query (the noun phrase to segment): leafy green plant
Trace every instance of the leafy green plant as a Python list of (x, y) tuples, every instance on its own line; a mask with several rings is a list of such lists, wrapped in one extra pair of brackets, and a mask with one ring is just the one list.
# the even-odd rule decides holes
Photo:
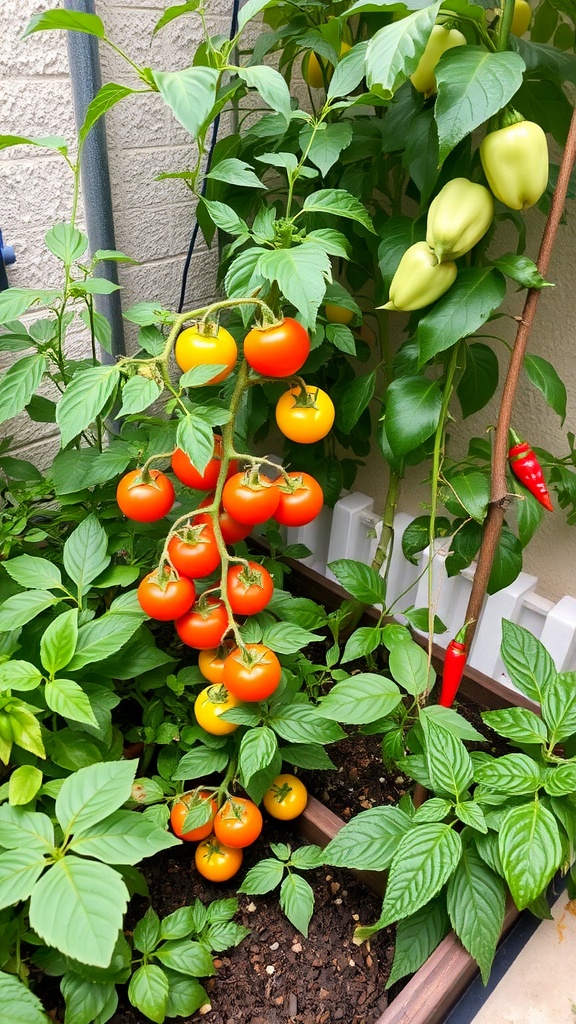
[(314, 892), (309, 883), (295, 871), (317, 868), (322, 862), (322, 851), (316, 846), (306, 846), (292, 850), (288, 843), (269, 844), (275, 858), (264, 858), (248, 871), (238, 891), (250, 895), (260, 895), (270, 892), (280, 885), (280, 907), (290, 922), (306, 937), (310, 920), (314, 911)]

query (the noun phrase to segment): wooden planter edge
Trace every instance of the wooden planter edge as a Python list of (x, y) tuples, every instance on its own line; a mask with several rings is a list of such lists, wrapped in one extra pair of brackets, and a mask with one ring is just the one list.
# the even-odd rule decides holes
[[(478, 964), (464, 948), (454, 932), (450, 932), (381, 1015), (373, 1024), (442, 1024), (446, 1014), (453, 1007), (478, 972)], [(513, 705), (537, 710), (538, 706), (520, 693), (512, 692), (509, 688), (472, 668), (467, 667), (460, 689), (462, 695), (474, 702), (493, 708), (500, 708)], [(324, 847), (346, 823), (315, 798), (310, 797), (307, 807), (299, 820), (299, 829), (302, 836), (312, 843)], [(296, 561), (288, 560), (294, 573), (300, 578), (311, 596), (329, 608), (336, 608), (348, 596), (340, 585)], [(377, 894), (382, 895), (385, 885), (384, 872), (368, 871), (354, 871), (355, 875)], [(512, 900), (508, 897), (500, 942), (505, 937), (521, 914)], [(437, 645), (433, 646), (433, 663), (437, 671), (441, 672), (444, 658), (444, 650)], [(378, 611), (368, 607), (363, 618), (369, 624), (378, 619)], [(427, 638), (414, 635), (414, 639), (422, 646), (427, 646)]]

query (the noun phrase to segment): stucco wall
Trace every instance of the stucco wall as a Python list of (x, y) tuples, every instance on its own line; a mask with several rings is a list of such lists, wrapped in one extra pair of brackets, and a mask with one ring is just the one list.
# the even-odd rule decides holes
[[(187, 168), (193, 151), (189, 138), (157, 94), (127, 98), (106, 116), (117, 247), (140, 261), (139, 265), (119, 267), (123, 307), (143, 299), (160, 299), (165, 306), (177, 307), (182, 269), (194, 220), (194, 209), (185, 186), (179, 181), (155, 182), (158, 173)], [(32, 14), (58, 5), (56, 0), (0, 0), (0, 66), (5, 69), (0, 84), (1, 131), (27, 135), (61, 134), (73, 140), (74, 126), (65, 33), (47, 32), (20, 39)], [(71, 177), (60, 158), (42, 150), (21, 147), (0, 152), (0, 222), (6, 241), (16, 246), (18, 262), (8, 270), (12, 286), (52, 285), (58, 278), (58, 264), (43, 247), (43, 236), (52, 223), (69, 218)], [(549, 275), (556, 287), (543, 293), (530, 349), (551, 360), (570, 387), (566, 427), (576, 430), (576, 380), (572, 352), (576, 329), (574, 255), (576, 244), (576, 210), (572, 209), (568, 225), (562, 227)], [(150, 44), (151, 29), (167, 4), (162, 0), (97, 0), (97, 9), (110, 35), (134, 60), (161, 70), (187, 66), (198, 38), (198, 19), (194, 14), (179, 19), (159, 32)], [(525, 568), (539, 577), (539, 593), (554, 599), (575, 591), (576, 530), (565, 526), (565, 515), (559, 511), (547, 519), (525, 555)], [(516, 407), (515, 424), (521, 434), (559, 454), (566, 451), (557, 418), (536, 392), (526, 387)], [(214, 295), (216, 256), (199, 240), (189, 276), (187, 304), (200, 303)], [(45, 464), (57, 443), (54, 437), (38, 441), (38, 425), (23, 417), (0, 428), (14, 436), (14, 448)], [(358, 476), (357, 487), (375, 495), (381, 508), (385, 493), (386, 471), (377, 455)], [(102, 80), (136, 84), (127, 65), (109, 47), (101, 46)], [(403, 488), (401, 507), (417, 515), (427, 492), (421, 485), (422, 470), (411, 470)], [(228, 33), (231, 0), (211, 0), (207, 5), (211, 30)], [(467, 437), (495, 420), (495, 408), (469, 419), (454, 441), (464, 451)], [(544, 220), (535, 212), (529, 216), (529, 254), (535, 257)], [(512, 322), (498, 321), (496, 333), (512, 340)], [(509, 310), (517, 315), (521, 309), (521, 298), (510, 291)], [(75, 352), (81, 352), (85, 341), (79, 332), (70, 340)], [(400, 331), (403, 322), (400, 314), (390, 314), (397, 319), (394, 330)]]

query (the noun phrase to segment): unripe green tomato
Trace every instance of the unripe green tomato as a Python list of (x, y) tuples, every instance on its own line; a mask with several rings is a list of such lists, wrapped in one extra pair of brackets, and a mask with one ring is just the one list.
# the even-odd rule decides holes
[(549, 159), (546, 135), (540, 126), (534, 122), (523, 120), (490, 133), (485, 137), (480, 146), (480, 158), (489, 186), (496, 198), (509, 207), (516, 210), (524, 210), (536, 204), (546, 189), (549, 172)]
[(391, 283), (389, 302), (380, 308), (402, 311), (410, 311), (426, 307), (442, 296), (455, 281), (457, 274), (456, 264), (452, 261), (440, 263), (426, 242), (416, 242), (404, 253)]
[(447, 50), (457, 46), (466, 45), (467, 41), (465, 36), (458, 29), (449, 29), (441, 25), (435, 25), (432, 30), (423, 53), (415, 71), (410, 77), (411, 82), (416, 90), (429, 96), (436, 92), (436, 80), (434, 72), (439, 59)]
[(433, 200), (428, 210), (426, 242), (435, 253), (439, 261), (454, 260), (470, 251), (486, 233), (493, 219), (494, 213), (494, 203), (492, 195), (488, 189), (465, 178), (455, 178), (448, 182)]
[(527, 0), (515, 0), (513, 17), (510, 30), (513, 35), (522, 36), (527, 30), (530, 24), (532, 16), (532, 10)]
[(327, 303), (325, 306), (325, 312), (326, 318), (329, 323), (346, 325), (350, 323), (354, 317), (354, 312), (342, 306), (335, 304)]

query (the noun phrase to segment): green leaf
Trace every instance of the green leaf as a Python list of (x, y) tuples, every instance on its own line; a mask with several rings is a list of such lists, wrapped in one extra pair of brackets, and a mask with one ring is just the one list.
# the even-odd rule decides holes
[(276, 622), (264, 628), (262, 636), (262, 642), (277, 654), (290, 654), (301, 650), (309, 644), (322, 640), (322, 636), (294, 624), (282, 622)]
[(386, 988), (390, 987), (405, 975), (414, 973), (428, 958), (448, 931), (449, 923), (443, 899), (436, 899), (431, 901), (414, 914), (405, 918), (398, 923), (396, 930), (394, 958)]
[(152, 71), (154, 80), (162, 97), (178, 120), (195, 140), (198, 136), (201, 128), (209, 116), (216, 101), (216, 92), (221, 72), (213, 68), (199, 65), (172, 72)]
[(462, 852), (461, 838), (450, 826), (440, 823), (426, 823), (412, 829), (400, 840), (392, 861), (379, 924), (383, 927), (414, 913), (436, 895), (456, 868)]
[(58, 678), (47, 682), (45, 688), (45, 697), (48, 707), (54, 712), (71, 721), (81, 722), (98, 728), (98, 723), (88, 697), (80, 685), (72, 679)]
[(385, 870), (389, 867), (400, 840), (412, 827), (412, 819), (397, 806), (382, 806), (358, 813), (353, 819), (342, 827), (324, 850), (324, 862), (333, 866), (375, 870)]
[(178, 421), (176, 440), (176, 445), (185, 452), (199, 472), (203, 472), (214, 454), (214, 435), (211, 425), (203, 420), (197, 413), (188, 414)]
[[(167, 940), (178, 939), (188, 937), (197, 931), (196, 918), (193, 905), (180, 908), (159, 921), (157, 937), (146, 941), (146, 949), (143, 944), (136, 947), (144, 952), (149, 952), (157, 943), (160, 938)], [(144, 918), (139, 924), (143, 923), (151, 912), (149, 910)]]
[(308, 149), (307, 159), (321, 170), (322, 175), (326, 176), (328, 172), (337, 161), (341, 152), (352, 142), (352, 123), (344, 121), (331, 123), (322, 122), (318, 127), (312, 139), (312, 128), (305, 128), (300, 136), (300, 145), (303, 152)]
[(571, 760), (552, 768), (545, 768), (544, 789), (552, 796), (560, 796), (572, 794), (576, 791), (576, 760)]
[(510, 253), (491, 261), (492, 265), (523, 287), (540, 289), (544, 287), (551, 287), (552, 285), (544, 279), (539, 272), (535, 263), (526, 256), (513, 253)]
[(169, 983), (168, 978), (164, 972), (159, 966), (152, 964), (145, 964), (137, 969), (130, 979), (128, 990), (129, 1001), (147, 1017), (158, 1024), (164, 1023), (169, 995)]
[(490, 483), (488, 477), (479, 471), (472, 469), (457, 473), (449, 477), (449, 491), (450, 499), (449, 510), (459, 516), (465, 514), (481, 525), (486, 517), (487, 508), (490, 498)]
[(427, 717), (432, 719), (449, 731), (457, 738), (474, 742), (485, 742), (486, 738), (477, 730), (461, 715), (452, 708), (444, 708), (438, 705), (429, 705), (420, 709), (421, 716)]
[(251, 895), (260, 895), (271, 891), (281, 882), (284, 872), (284, 864), (275, 859), (263, 859), (248, 871), (242, 883), (237, 891)]
[(318, 709), (319, 714), (343, 723), (352, 724), (365, 724), (387, 716), (397, 707), (401, 699), (400, 691), (393, 681), (383, 676), (372, 673), (360, 673), (335, 684), (322, 700)]
[(453, 928), (465, 947), (478, 963), (485, 985), (488, 978), (503, 924), (505, 907), (505, 891), (503, 882), (483, 861), (472, 847), (465, 847), (458, 865), (448, 884), (447, 895), (447, 906)]
[(333, 769), (335, 766), (322, 746), (318, 744), (311, 744), (299, 743), (297, 744), (287, 744), (280, 748), (280, 752), (282, 756), (282, 760), (289, 765), (309, 769)]
[(8, 907), (28, 898), (32, 892), (47, 863), (43, 856), (37, 849), (23, 847), (19, 849), (12, 849), (0, 854), (0, 909)]
[(33, 590), (23, 593), (16, 594), (4, 601), (0, 609), (0, 633), (12, 631), (22, 626), (48, 608), (56, 604), (58, 599), (48, 591), (38, 590)]
[(290, 743), (317, 743), (322, 744), (334, 742), (343, 738), (345, 734), (338, 724), (322, 717), (311, 704), (277, 705), (269, 717), (268, 725), (272, 727), (277, 734)]
[(313, 889), (305, 879), (294, 873), (289, 873), (282, 883), (280, 891), (280, 907), (290, 922), (306, 937), (308, 936), (308, 926), (314, 910), (314, 896)]
[(110, 1018), (99, 1015), (104, 1014), (112, 997), (115, 1002), (112, 1012), (114, 1012), (117, 1002), (116, 990), (113, 982), (97, 982), (82, 978), (72, 971), (68, 971), (63, 977), (61, 983), (61, 991), (66, 1003), (66, 1024), (91, 1024), (101, 1022)]
[(397, 379), (390, 384), (386, 393), (386, 404), (385, 423), (387, 438), (394, 455), (400, 458), (417, 448), (436, 431), (442, 406), (442, 393), (437, 383), (418, 376), (408, 376)]
[(437, 97), (434, 110), (437, 123), (440, 146), (441, 163), (457, 144), (474, 130), (503, 108), (522, 85), (524, 62), (518, 54), (507, 51), (494, 53), (487, 52), (484, 47), (468, 45), (444, 52), (435, 70), (437, 85)]
[[(424, 550), (430, 542), (430, 516), (418, 516), (406, 528), (402, 535), (402, 550), (405, 558), (414, 565), (418, 565), (418, 560), (414, 556)], [(436, 517), (434, 524), (435, 537), (447, 537), (451, 536), (453, 529), (451, 521), (445, 517)]]
[(517, 578), (522, 569), (522, 547), (519, 540), (507, 527), (503, 526), (500, 536), (491, 571), (487, 589), (487, 593), (491, 595), (506, 587)]
[(45, 356), (38, 354), (24, 357), (11, 365), (6, 371), (0, 380), (0, 423), (5, 421), (21, 413), (28, 404), (41, 382), (46, 366), (46, 360)]
[(480, 805), (473, 800), (467, 800), (461, 803), (457, 803), (454, 809), (457, 818), (466, 825), (483, 834), (488, 833), (488, 828), (483, 810)]
[(209, 1003), (209, 996), (203, 987), (193, 978), (188, 978), (166, 968), (165, 973), (168, 979), (169, 985), (168, 998), (166, 1004), (166, 1016), (173, 1017), (179, 1016), (184, 1017), (191, 1017), (203, 1006)]
[(135, 91), (129, 87), (113, 83), (107, 83), (99, 89), (99, 90), (88, 105), (82, 126), (79, 130), (78, 137), (79, 144), (82, 145), (94, 124), (109, 110), (118, 102)]
[[(200, 0), (188, 0), (186, 2), (171, 6), (166, 9), (154, 27), (152, 35), (154, 35), (162, 28), (184, 14), (196, 11), (200, 6)], [(167, 1014), (174, 1017), (177, 1014)]]
[(347, 53), (339, 60), (329, 84), (327, 95), (327, 100), (332, 101), (337, 98), (347, 96), (355, 91), (365, 75), (365, 67), (367, 43), (360, 42), (355, 44), (351, 51)]
[(35, 32), (55, 29), (80, 32), (96, 36), (101, 39), (105, 39), (105, 30), (101, 19), (93, 14), (57, 9), (59, 10), (49, 10), (33, 16), (30, 20), (23, 35), (23, 39)]
[(433, 670), (429, 667), (426, 652), (411, 639), (403, 643), (395, 644), (390, 651), (389, 660), (389, 668), (393, 677), (404, 690), (415, 697), (419, 695), (432, 687), (434, 680)]
[(484, 407), (493, 396), (497, 388), (499, 379), (499, 366), (497, 356), (488, 346), (481, 343), (471, 343), (466, 350), (466, 364), (457, 386), (457, 392), (462, 411), (462, 416), (466, 418)]
[(0, 663), (0, 691), (11, 690), (24, 691), (36, 689), (39, 686), (42, 679), (42, 674), (35, 666), (28, 662), (15, 660)]
[(346, 382), (346, 387), (344, 391), (336, 396), (336, 425), (346, 434), (350, 433), (364, 411), (368, 406), (374, 395), (376, 384), (376, 373), (372, 372), (355, 378)]
[(10, 806), (23, 805), (28, 804), (36, 795), (42, 785), (43, 777), (41, 770), (31, 765), (22, 765), (15, 769), (10, 776), (8, 787), (8, 795)]
[(441, 2), (436, 2), (377, 31), (369, 41), (366, 56), (366, 77), (369, 88), (385, 98), (391, 98), (401, 84), (415, 71), (437, 17)]
[(141, 376), (136, 375), (128, 380), (124, 386), (122, 392), (122, 405), (116, 417), (117, 418), (142, 412), (155, 402), (161, 393), (161, 388), (155, 380), (151, 380)]
[(372, 604), (385, 605), (386, 599), (386, 582), (375, 569), (363, 563), (350, 559), (340, 559), (329, 563), (328, 567), (338, 581), (348, 592), (353, 597), (365, 604)]
[(559, 416), (563, 424), (566, 415), (566, 409), (567, 397), (566, 386), (551, 363), (542, 357), (528, 354), (524, 358), (523, 366), (530, 381), (542, 394), (546, 402)]
[(362, 225), (369, 232), (375, 234), (375, 230), (366, 209), (358, 199), (345, 189), (323, 189), (315, 192), (306, 197), (303, 206), (303, 211), (327, 214), (351, 220)]
[(17, 849), (22, 847), (28, 850), (34, 850), (41, 855), (52, 853), (54, 845), (54, 831), (52, 823), (47, 815), (18, 808), (3, 804), (0, 808), (0, 846), (9, 849)]
[(73, 608), (65, 611), (52, 621), (41, 637), (40, 646), (40, 653), (42, 664), (48, 673), (53, 676), (61, 669), (66, 666), (73, 656), (76, 646), (78, 631), (78, 608)]
[(341, 659), (341, 664), (354, 660), (365, 657), (379, 647), (382, 643), (382, 629), (375, 627), (359, 627), (350, 635), (346, 643), (345, 649)]
[(218, 952), (233, 948), (238, 945), (247, 937), (251, 934), (250, 929), (231, 921), (226, 922), (218, 922), (211, 924), (203, 936), (202, 941), (212, 950)]
[(40, 999), (15, 976), (4, 972), (0, 972), (0, 1018), (7, 1024), (46, 1024), (47, 1018)]
[(61, 450), (56, 456), (51, 467), (51, 474), (57, 495), (71, 494), (108, 481), (124, 472), (132, 458), (130, 447), (123, 442), (117, 441), (101, 452), (96, 448)]
[(116, 390), (120, 378), (118, 366), (103, 365), (87, 368), (76, 374), (66, 389), (57, 407), (56, 419), (61, 431), (61, 443), (63, 448), (91, 425), (98, 415), (102, 413)]
[(200, 977), (210, 976), (216, 973), (212, 958), (206, 946), (199, 942), (187, 939), (181, 939), (166, 942), (155, 950), (154, 956), (158, 959), (167, 967), (180, 973)]
[(226, 768), (229, 759), (227, 753), (221, 750), (204, 747), (196, 747), (183, 756), (176, 770), (172, 776), (174, 780), (202, 778), (205, 774), (222, 771)]
[(265, 189), (266, 187), (259, 179), (251, 166), (245, 161), (234, 157), (230, 157), (219, 161), (205, 176), (210, 180), (214, 180), (232, 184), (242, 188), (247, 187)]
[(35, 589), (41, 586), (44, 590), (60, 587), (63, 582), (59, 568), (47, 559), (25, 554), (3, 562), (3, 568), (20, 586)]
[(543, 744), (547, 742), (548, 732), (545, 724), (540, 717), (530, 710), (518, 707), (512, 707), (488, 712), (482, 712), (482, 720), (498, 734), (512, 740), (518, 744)]
[(255, 89), (266, 104), (289, 121), (291, 117), (291, 106), (290, 93), (284, 77), (275, 69), (266, 65), (260, 65), (241, 68), (238, 69), (238, 76), (250, 88)]
[[(30, 925), (46, 943), (82, 962), (105, 968), (109, 965), (130, 895), (119, 874), (107, 865), (92, 861), (88, 862), (69, 854), (49, 868), (35, 886), (30, 899)], [(53, 913), (56, 906), (59, 913)]]
[[(55, 290), (44, 290), (21, 288), (9, 288), (0, 293), (0, 324), (8, 324), (12, 321), (16, 320), (32, 306), (37, 303), (47, 305), (59, 298), (59, 292)], [(20, 138), (10, 136), (9, 139)], [(20, 141), (33, 141), (25, 139)], [(7, 144), (14, 144), (14, 141)]]
[(324, 251), (330, 255), (346, 259), (350, 259), (351, 255), (351, 245), (345, 235), (334, 229), (325, 228), (308, 231), (303, 244), (310, 242), (315, 243), (325, 250)]
[(219, 201), (209, 200), (203, 197), (202, 201), (206, 208), (214, 224), (225, 232), (234, 236), (247, 235), (249, 230), (246, 222), (228, 205)]
[(475, 779), (490, 789), (513, 795), (518, 795), (534, 793), (542, 786), (544, 777), (542, 768), (528, 755), (521, 753), (500, 756), (496, 759), (477, 764), (475, 768)]
[(514, 477), (511, 481), (513, 491), (518, 497), (516, 510), (518, 537), (523, 548), (527, 546), (547, 513), (536, 498), (529, 493)]
[(557, 820), (536, 798), (533, 802), (510, 808), (502, 823), (499, 834), (499, 850), (505, 878), (518, 909), (522, 910), (537, 898), (552, 878), (562, 859), (562, 847)]
[(435, 792), (449, 793), (457, 799), (466, 792), (473, 779), (473, 766), (469, 755), (462, 741), (453, 736), (450, 731), (430, 717), (424, 716), (420, 720), (425, 740), (425, 751), (428, 770)]
[(56, 799), (55, 813), (64, 833), (78, 834), (101, 821), (116, 810), (129, 799), (136, 770), (138, 764), (128, 761), (93, 764), (79, 770), (65, 780)]
[(86, 665), (103, 660), (121, 649), (130, 639), (136, 631), (145, 617), (145, 613), (131, 613), (111, 610), (99, 618), (80, 627), (76, 651), (72, 660), (67, 667), (69, 671), (77, 671)]
[(459, 271), (457, 279), (446, 294), (439, 299), (428, 312), (419, 321), (417, 333), (421, 364), (426, 363), (439, 353), (448, 349), (461, 339), (473, 334), (487, 321), (503, 301), (506, 293), (506, 287), (504, 279), (500, 273), (488, 267), (479, 268), (469, 267)]
[(318, 309), (324, 297), (327, 282), (331, 281), (331, 262), (325, 250), (318, 245), (310, 243), (289, 249), (275, 249), (265, 252), (258, 260), (258, 273), (271, 283), (276, 282), (284, 297), (299, 310), (303, 325), (309, 329), (315, 325)]
[(50, 251), (68, 267), (85, 252), (88, 246), (88, 237), (70, 223), (60, 223), (54, 225), (45, 235), (45, 244)]
[(272, 761), (278, 748), (276, 736), (272, 730), (264, 726), (258, 728), (254, 728), (247, 731), (242, 738), (238, 758), (238, 767), (244, 787), (258, 771), (267, 767)]
[(547, 650), (535, 636), (523, 627), (504, 619), (502, 623), (502, 632), (501, 655), (506, 669), (514, 685), (526, 696), (541, 704), (545, 689), (552, 683), (556, 675), (555, 665)]
[(543, 717), (549, 729), (551, 747), (575, 733), (576, 733), (576, 672), (564, 672), (558, 674), (545, 686), (541, 708)]

